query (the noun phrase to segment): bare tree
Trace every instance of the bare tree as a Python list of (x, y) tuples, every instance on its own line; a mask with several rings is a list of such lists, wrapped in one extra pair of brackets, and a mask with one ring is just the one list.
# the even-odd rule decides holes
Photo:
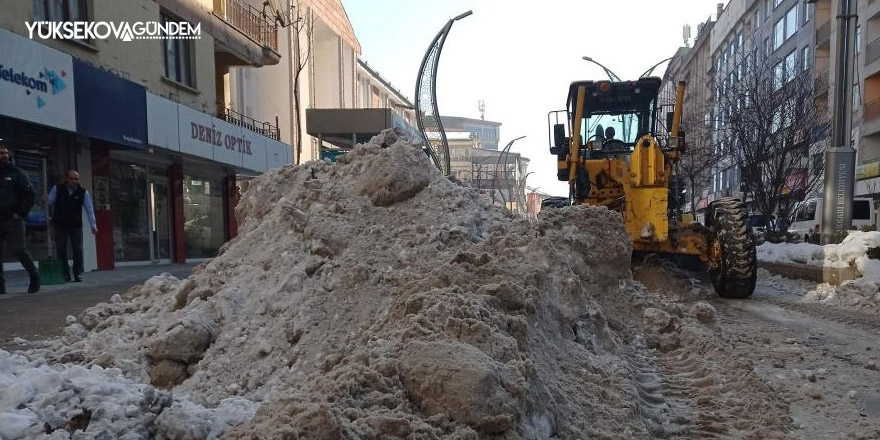
[(801, 68), (796, 61), (795, 52), (787, 58), (780, 59), (741, 49), (732, 59), (727, 74), (716, 75), (716, 103), (715, 114), (718, 121), (715, 137), (721, 165), (735, 166), (740, 172), (740, 187), (745, 194), (746, 202), (770, 224), (771, 216), (778, 213), (782, 217), (791, 212), (794, 204), (815, 193), (821, 184), (827, 135), (819, 128), (825, 125), (819, 118), (827, 116), (818, 110), (813, 90), (814, 81), (810, 70)]
[(313, 48), (314, 18), (311, 10), (303, 10), (303, 0), (297, 0), (295, 7), (291, 10), (290, 25), (294, 37), (292, 50), (293, 60), (291, 75), (293, 75), (293, 95), (295, 134), (294, 145), (295, 153), (294, 164), (300, 164), (303, 146), (302, 125), (303, 116), (302, 112), (303, 108), (301, 97), (300, 78), (312, 56)]
[(686, 150), (677, 164), (678, 175), (683, 178), (687, 186), (687, 191), (690, 201), (691, 213), (696, 219), (697, 203), (697, 197), (708, 184), (711, 169), (717, 158), (716, 150), (712, 137), (712, 131), (702, 116), (705, 112), (691, 110), (683, 115), (682, 127), (686, 134)]

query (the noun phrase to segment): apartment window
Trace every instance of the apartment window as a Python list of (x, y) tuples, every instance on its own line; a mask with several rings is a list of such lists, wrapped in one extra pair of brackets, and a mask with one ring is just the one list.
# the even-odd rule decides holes
[(785, 40), (785, 19), (781, 18), (774, 24), (774, 37), (773, 50), (778, 49), (782, 44)]
[(797, 54), (795, 50), (792, 50), (785, 58), (785, 81), (786, 83), (794, 79), (797, 68)]
[(798, 23), (797, 16), (798, 6), (796, 5), (790, 8), (786, 13), (785, 20), (786, 21), (785, 28), (785, 39), (787, 40), (794, 35), (798, 28)]
[(774, 66), (773, 71), (773, 82), (774, 90), (780, 89), (785, 82), (785, 62), (779, 62)]
[(771, 132), (776, 133), (782, 126), (782, 113), (780, 109), (777, 109), (773, 114), (771, 124)]
[(753, 26), (753, 31), (760, 27), (760, 11), (756, 11), (754, 15)]
[[(181, 84), (191, 87), (195, 87), (194, 64), (194, 44), (192, 40), (174, 39), (162, 39), (164, 64), (164, 73), (166, 78)], [(180, 20), (171, 17), (163, 13), (160, 20), (164, 24), (171, 22), (179, 22)]]
[(774, 8), (779, 6), (784, 0), (774, 0)]
[(53, 22), (70, 21), (87, 21), (87, 15), (86, 0), (33, 0), (33, 8), (35, 21), (49, 21)]
[(855, 54), (856, 52), (857, 56), (860, 52), (860, 50), (862, 38), (861, 26), (857, 24), (856, 29)]
[(814, 5), (806, 1), (803, 3), (804, 7), (803, 20), (803, 24), (807, 24), (811, 19), (812, 21), (813, 13), (813, 9)]
[(802, 67), (804, 71), (806, 71), (810, 68), (812, 60), (811, 61), (811, 56), (810, 47), (804, 47), (802, 50)]

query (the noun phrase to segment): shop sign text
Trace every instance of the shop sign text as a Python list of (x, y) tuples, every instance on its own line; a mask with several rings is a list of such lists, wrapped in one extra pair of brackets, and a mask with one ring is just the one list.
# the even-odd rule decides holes
[(219, 130), (215, 128), (191, 122), (191, 138), (202, 142), (210, 144), (216, 147), (223, 147), (231, 151), (237, 151), (244, 154), (252, 155), (250, 146), (252, 142), (242, 137), (227, 134), (225, 135)]

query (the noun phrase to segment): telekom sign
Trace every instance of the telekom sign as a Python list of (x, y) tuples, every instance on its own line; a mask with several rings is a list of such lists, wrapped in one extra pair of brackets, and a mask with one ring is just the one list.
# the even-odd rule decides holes
[(0, 114), (27, 121), (71, 131), (76, 131), (75, 90), (72, 56), (68, 55), (0, 28)]

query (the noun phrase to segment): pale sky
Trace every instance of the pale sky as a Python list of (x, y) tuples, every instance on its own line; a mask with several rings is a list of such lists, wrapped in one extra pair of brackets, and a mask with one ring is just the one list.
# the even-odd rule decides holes
[[(689, 23), (692, 36), (696, 35), (697, 24), (715, 16), (717, 0), (549, 0), (526, 2), (507, 0), (342, 0), (362, 48), (362, 58), (413, 101), (417, 74), (423, 56), (434, 37), (450, 18), (472, 9), (474, 14), (455, 23), (444, 46), (440, 60), (437, 82), (438, 108), (443, 115), (479, 118), (478, 100), (486, 101), (485, 119), (501, 122), (500, 148), (521, 135), (528, 136), (514, 144), (511, 150), (531, 159), (528, 186), (550, 194), (564, 196), (568, 194), (567, 183), (556, 181), (556, 157), (549, 154), (548, 111), (564, 109), (569, 83), (578, 80), (607, 78), (601, 68), (580, 59), (585, 55), (592, 57), (626, 80), (635, 78), (657, 62), (672, 55), (683, 44), (682, 27)], [(661, 77), (665, 64), (653, 72)]]

